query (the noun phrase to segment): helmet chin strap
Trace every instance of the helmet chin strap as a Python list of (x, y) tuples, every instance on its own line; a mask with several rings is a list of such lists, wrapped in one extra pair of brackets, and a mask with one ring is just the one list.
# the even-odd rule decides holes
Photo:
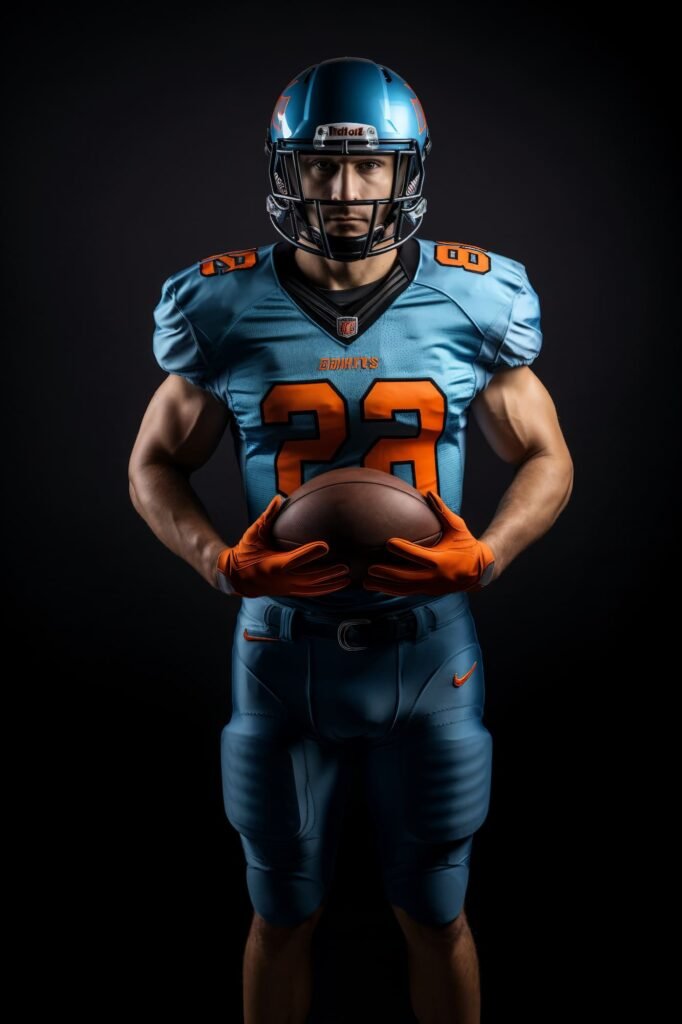
[[(350, 237), (333, 236), (328, 233), (327, 237), (334, 258), (346, 259), (361, 258), (367, 239), (367, 234)], [(310, 230), (313, 241), (321, 249), (321, 254), (324, 255), (322, 236), (318, 229), (311, 226)], [(382, 241), (385, 228), (381, 225), (374, 230), (373, 244)], [(370, 245), (369, 252), (373, 247)]]
[[(359, 236), (345, 237), (332, 235), (328, 232), (327, 237), (333, 254), (332, 258), (347, 261), (360, 259), (364, 250), (367, 238), (367, 233)], [(375, 245), (383, 240), (388, 226), (396, 221), (397, 208), (391, 210), (385, 221), (374, 229), (372, 242), (369, 247), (368, 257)], [(321, 255), (325, 256), (321, 232), (311, 224), (307, 225), (312, 241), (321, 249)]]

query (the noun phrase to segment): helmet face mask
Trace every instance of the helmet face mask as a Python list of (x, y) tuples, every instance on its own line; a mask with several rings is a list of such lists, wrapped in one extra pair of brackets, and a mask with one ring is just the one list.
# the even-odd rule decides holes
[[(304, 156), (326, 157), (341, 153), (341, 159), (360, 153), (358, 149), (345, 151), (327, 146), (321, 149), (272, 147), (269, 171), (272, 191), (268, 211), (275, 217), (275, 225), (282, 235), (305, 251), (331, 259), (350, 260), (381, 254), (399, 246), (418, 229), (426, 204), (419, 186), (424, 177), (420, 151), (407, 140), (403, 150), (362, 147), (362, 153), (368, 160), (375, 156), (391, 155), (393, 159), (392, 183), (388, 194), (380, 198), (333, 199), (311, 194), (321, 190), (306, 188)], [(340, 215), (351, 216), (353, 206), (358, 207), (357, 215), (369, 222), (366, 234), (352, 236), (335, 235), (332, 220)]]
[[(400, 246), (418, 230), (427, 206), (423, 196), (424, 160), (431, 146), (421, 105), (409, 86), (388, 69), (362, 58), (337, 58), (308, 69), (294, 80), (279, 98), (266, 134), (266, 152), (269, 156), (270, 193), (267, 199), (267, 211), (276, 230), (296, 247), (323, 258), (350, 261), (380, 255)], [(392, 153), (393, 173), (388, 195), (346, 199), (331, 199), (323, 188), (313, 187), (305, 166), (315, 161), (301, 160), (302, 156), (337, 162), (362, 157), (368, 159)], [(352, 215), (353, 206), (368, 228), (360, 235), (334, 233), (333, 219)], [(378, 125), (365, 120), (337, 119), (344, 112), (353, 115), (382, 112)], [(324, 111), (336, 115), (337, 121), (326, 121), (318, 117)], [(398, 133), (399, 126), (414, 130), (414, 136)]]

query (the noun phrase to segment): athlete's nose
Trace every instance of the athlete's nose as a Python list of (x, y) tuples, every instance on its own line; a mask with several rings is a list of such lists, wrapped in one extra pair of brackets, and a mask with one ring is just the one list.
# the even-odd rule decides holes
[(343, 164), (339, 166), (332, 180), (332, 193), (331, 198), (335, 200), (350, 200), (360, 198), (358, 194), (358, 176), (357, 172), (352, 164)]

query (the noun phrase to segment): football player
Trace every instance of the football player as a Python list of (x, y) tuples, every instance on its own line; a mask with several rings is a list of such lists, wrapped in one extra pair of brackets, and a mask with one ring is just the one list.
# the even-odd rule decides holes
[[(484, 665), (468, 597), (499, 577), (517, 555), (550, 528), (570, 498), (574, 468), (551, 397), (531, 368), (542, 346), (539, 303), (523, 263), (476, 244), (417, 236), (426, 210), (425, 163), (432, 146), (424, 111), (414, 90), (397, 71), (368, 59), (344, 57), (315, 63), (293, 78), (278, 97), (265, 135), (270, 189), (266, 207), (278, 241), (209, 255), (168, 276), (155, 309), (154, 354), (167, 376), (151, 399), (130, 457), (131, 501), (159, 539), (222, 593), (240, 598), (232, 655), (232, 714), (220, 737), (225, 816), (240, 835), (254, 916), (244, 955), (244, 1007), (246, 1024), (305, 1021), (311, 997), (310, 941), (333, 875), (342, 812), (354, 764), (362, 772), (384, 890), (407, 940), (411, 999), (418, 1020), (474, 1024), (480, 1017), (478, 959), (464, 909), (473, 837), (488, 816), (493, 740), (484, 723)], [(284, 498), (316, 474), (357, 465), (399, 475), (423, 494), (441, 520), (442, 539), (428, 549), (396, 536), (385, 546), (394, 559), (371, 565), (361, 586), (352, 585), (347, 564), (315, 564), (330, 549), (323, 537), (286, 553), (270, 543), (270, 527)], [(228, 424), (237, 450), (251, 527), (232, 545), (219, 535), (190, 484), (190, 475), (210, 458)], [(515, 467), (515, 474), (484, 534), (475, 538), (460, 515), (467, 421), (472, 412), (496, 455)]]

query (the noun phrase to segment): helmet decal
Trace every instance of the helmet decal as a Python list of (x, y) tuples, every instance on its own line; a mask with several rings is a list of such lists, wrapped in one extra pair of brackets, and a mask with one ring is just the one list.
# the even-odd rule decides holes
[(414, 97), (411, 100), (417, 118), (419, 134), (421, 135), (426, 129), (426, 121), (422, 106), (418, 98)]
[(288, 137), (292, 133), (286, 122), (285, 114), (287, 106), (292, 96), (281, 94), (273, 111), (272, 124), (275, 130), (282, 131), (284, 137)]
[(326, 141), (341, 138), (365, 139), (367, 147), (376, 147), (378, 143), (378, 134), (375, 126), (357, 123), (339, 123), (317, 125), (313, 142), (315, 149), (323, 149)]

